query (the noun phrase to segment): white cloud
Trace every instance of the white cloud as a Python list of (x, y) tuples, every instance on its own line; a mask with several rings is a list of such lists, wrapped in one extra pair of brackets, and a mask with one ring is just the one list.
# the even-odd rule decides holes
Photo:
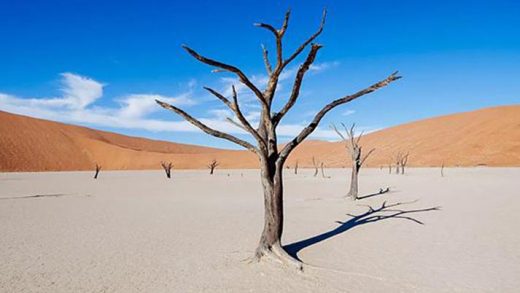
[[(0, 93), (0, 109), (10, 112), (51, 120), (93, 126), (126, 129), (137, 129), (155, 132), (201, 132), (196, 127), (172, 114), (172, 120), (163, 120), (155, 118), (152, 114), (164, 110), (155, 103), (156, 98), (177, 106), (188, 107), (196, 104), (192, 98), (193, 88), (197, 83), (195, 79), (188, 82), (188, 91), (176, 96), (167, 96), (152, 94), (130, 94), (114, 99), (118, 106), (110, 107), (95, 104), (102, 97), (104, 88), (106, 85), (91, 78), (71, 73), (62, 73), (61, 78), (61, 89), (62, 95), (57, 97), (23, 98), (7, 94)], [(201, 121), (209, 126), (218, 130), (235, 134), (245, 134), (243, 130), (225, 120), (228, 117), (233, 118), (233, 113), (227, 109), (214, 109), (205, 111), (207, 115), (202, 117), (195, 115)], [(283, 138), (291, 138), (295, 136), (307, 125), (301, 124), (281, 124), (278, 129), (279, 135)], [(260, 117), (259, 108), (245, 102), (241, 104), (245, 116), (252, 125), (257, 125)], [(231, 84), (235, 84), (242, 95), (250, 91), (234, 78), (225, 77), (220, 80), (230, 89)], [(313, 138), (329, 139), (335, 138), (336, 134), (331, 130), (319, 128), (312, 134)], [(251, 77), (253, 82), (263, 88), (267, 82), (267, 78), (264, 74)], [(295, 74), (296, 69), (288, 69), (286, 74), (281, 77), (282, 82)]]
[(357, 112), (354, 110), (347, 110), (341, 113), (342, 116), (348, 116), (353, 114)]
[(48, 108), (58, 108), (79, 109), (83, 109), (94, 102), (102, 96), (104, 85), (92, 79), (70, 73), (63, 73), (61, 82), (62, 86), (61, 91), (64, 93), (62, 97), (30, 99), (19, 99), (10, 95), (2, 94), (2, 105), (9, 104), (13, 106), (31, 108), (39, 107)]
[(191, 93), (189, 92), (176, 97), (170, 97), (158, 95), (144, 94), (137, 94), (129, 95), (119, 100), (121, 107), (119, 110), (119, 115), (124, 117), (131, 118), (138, 118), (146, 116), (152, 113), (160, 110), (160, 108), (155, 101), (157, 99), (171, 104), (177, 106), (190, 106), (196, 104), (190, 97)]
[(311, 66), (309, 70), (312, 72), (318, 73), (326, 70), (331, 68), (339, 66), (340, 62), (338, 61), (334, 61), (330, 62), (324, 62), (313, 64)]
[(63, 86), (62, 91), (64, 95), (61, 99), (65, 104), (68, 107), (72, 109), (82, 109), (93, 103), (102, 96), (103, 90), (104, 85), (92, 79), (82, 76), (70, 73), (62, 73), (62, 80)]

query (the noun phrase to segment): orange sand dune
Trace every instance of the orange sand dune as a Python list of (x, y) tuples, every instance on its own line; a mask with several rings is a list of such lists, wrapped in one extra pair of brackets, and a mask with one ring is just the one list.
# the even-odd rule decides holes
[[(373, 167), (386, 166), (392, 162), (398, 152), (409, 152), (409, 166), (439, 166), (443, 163), (447, 166), (520, 166), (520, 105), (514, 105), (489, 108), (468, 112), (436, 117), (392, 127), (368, 134), (362, 138), (361, 143), (365, 152), (373, 148), (377, 150), (366, 160), (366, 165)], [(323, 161), (328, 166), (338, 167), (348, 165), (349, 158), (343, 144), (338, 142), (309, 142), (294, 151), (288, 164), (293, 164), (296, 159), (309, 165), (313, 154), (319, 161)]]
[[(98, 162), (105, 169), (160, 169), (160, 161), (173, 161), (176, 168), (205, 168), (209, 161), (216, 159), (221, 163), (221, 168), (256, 168), (258, 162), (254, 155), (246, 151), (226, 150), (133, 137), (17, 115), (0, 111), (0, 171), (90, 170)], [(399, 151), (410, 152), (409, 166), (439, 166), (443, 163), (447, 166), (520, 166), (520, 105), (489, 108), (475, 111), (432, 118), (389, 128), (366, 135), (361, 141), (365, 151), (376, 148), (366, 164), (372, 167), (388, 166)], [(302, 168), (311, 166), (313, 156), (328, 167), (341, 167), (349, 165), (349, 159), (342, 142), (307, 141), (297, 148), (288, 161), (288, 166), (293, 166), (297, 160)]]

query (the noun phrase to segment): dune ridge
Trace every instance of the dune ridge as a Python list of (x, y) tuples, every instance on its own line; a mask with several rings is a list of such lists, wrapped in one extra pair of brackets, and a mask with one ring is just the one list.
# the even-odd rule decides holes
[[(0, 171), (55, 171), (92, 170), (97, 162), (106, 170), (127, 170), (160, 169), (160, 161), (172, 161), (176, 169), (204, 169), (213, 158), (220, 162), (220, 168), (256, 168), (259, 162), (254, 155), (244, 150), (228, 150), (127, 136), (114, 133), (23, 116), (0, 111)], [(423, 167), (444, 165), (449, 166), (520, 166), (520, 105), (510, 105), (435, 117), (388, 128), (365, 135), (361, 142), (365, 152), (374, 147), (376, 150), (365, 163), (369, 167), (387, 167), (399, 151), (410, 152), (409, 166)], [(309, 140), (300, 145), (291, 155), (287, 163), (288, 167), (293, 167), (297, 160), (300, 167), (312, 167), (312, 156), (329, 167), (349, 167), (349, 158), (342, 142), (330, 142)]]

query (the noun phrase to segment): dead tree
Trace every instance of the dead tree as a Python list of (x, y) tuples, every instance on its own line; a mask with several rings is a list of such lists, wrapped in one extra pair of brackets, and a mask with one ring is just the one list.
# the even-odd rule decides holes
[(98, 175), (102, 167), (98, 164), (96, 164), (95, 169), (95, 174), (93, 178), (96, 179), (98, 178)]
[[(233, 65), (212, 59), (202, 55), (187, 46), (182, 47), (195, 59), (214, 68), (214, 72), (225, 72), (233, 74), (246, 90), (250, 90), (259, 103), (261, 112), (258, 124), (254, 126), (246, 118), (239, 104), (237, 92), (233, 84), (231, 88), (231, 96), (227, 97), (211, 88), (204, 87), (232, 111), (236, 119), (231, 118), (227, 120), (247, 132), (256, 140), (256, 145), (231, 134), (220, 131), (209, 126), (176, 106), (157, 100), (158, 104), (164, 108), (174, 112), (207, 134), (233, 142), (249, 150), (258, 156), (261, 173), (261, 181), (264, 193), (264, 227), (253, 259), (258, 260), (265, 256), (271, 256), (285, 263), (294, 265), (298, 268), (302, 268), (301, 262), (292, 257), (282, 248), (281, 241), (283, 226), (283, 167), (290, 153), (316, 129), (322, 119), (328, 112), (336, 107), (347, 103), (386, 86), (400, 78), (396, 72), (358, 92), (340, 97), (327, 104), (316, 113), (309, 124), (304, 127), (295, 137), (279, 149), (277, 128), (284, 117), (293, 107), (300, 95), (301, 86), (305, 75), (309, 70), (322, 46), (314, 42), (322, 32), (325, 21), (325, 10), (318, 30), (297, 47), (292, 53), (288, 54), (283, 45), (284, 36), (288, 27), (290, 12), (285, 13), (284, 22), (279, 29), (269, 24), (259, 23), (255, 26), (265, 29), (274, 36), (276, 51), (275, 61), (271, 63), (267, 49), (263, 47), (263, 59), (267, 73), (267, 81), (265, 87), (261, 89), (239, 68)], [(287, 100), (279, 110), (273, 109), (275, 94), (283, 72), (304, 52), (306, 48), (310, 48), (296, 72), (292, 86)]]
[(356, 138), (354, 133), (355, 123), (349, 128), (346, 127), (345, 124), (341, 123), (348, 137), (346, 137), (337, 129), (335, 125), (332, 125), (332, 127), (345, 143), (347, 149), (351, 156), (352, 163), (351, 182), (349, 191), (346, 196), (347, 198), (351, 198), (352, 200), (356, 200), (358, 196), (358, 175), (361, 167), (366, 160), (375, 149), (373, 148), (367, 153), (362, 157), (362, 148), (359, 143), (363, 135), (363, 132)]
[(313, 167), (314, 165), (315, 171), (315, 173), (314, 171), (313, 177), (317, 177), (319, 170), (318, 164), (314, 157), (312, 157)]
[(406, 166), (408, 161), (409, 153), (406, 153), (406, 154), (402, 156), (400, 160), (401, 173), (403, 176), (405, 172), (405, 168)]
[(444, 161), (441, 166), (441, 171), (440, 169), (441, 177), (444, 177), (444, 171), (443, 173), (444, 167)]
[(161, 162), (161, 165), (164, 170), (166, 174), (167, 178), (171, 178), (171, 170), (173, 166), (174, 165), (170, 162)]
[(298, 173), (298, 161), (296, 161), (294, 169), (294, 174), (297, 175)]
[(214, 171), (217, 166), (219, 166), (219, 164), (217, 160), (213, 159), (211, 163), (207, 166), (210, 170), (210, 175), (213, 175)]
[(330, 176), (326, 176), (324, 172), (324, 164), (322, 161), (320, 165), (321, 170), (322, 178), (331, 178)]
[(388, 166), (389, 174), (393, 173), (392, 172), (392, 166), (390, 163)]
[(395, 165), (396, 167), (396, 173), (394, 174), (400, 174), (400, 165), (402, 157), (402, 153), (400, 152), (398, 152), (395, 159), (396, 163)]

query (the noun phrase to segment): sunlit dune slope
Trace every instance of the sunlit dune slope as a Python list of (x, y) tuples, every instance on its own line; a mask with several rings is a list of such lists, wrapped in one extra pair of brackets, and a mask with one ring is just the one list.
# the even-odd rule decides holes
[[(113, 133), (22, 116), (0, 111), (0, 171), (9, 171), (90, 170), (98, 162), (105, 169), (160, 169), (160, 161), (173, 161), (175, 168), (204, 168), (213, 159), (219, 160), (221, 168), (256, 168), (259, 161), (248, 151), (226, 150), (125, 136)], [(481, 165), (494, 166), (520, 166), (520, 105), (488, 108), (480, 110), (437, 117), (409, 123), (385, 129), (365, 135), (361, 141), (364, 150), (376, 149), (366, 162), (369, 167), (387, 167), (399, 151), (410, 153), (409, 166), (477, 166)], [(312, 165), (312, 156), (319, 163), (323, 162), (328, 167), (343, 167), (349, 165), (349, 157), (342, 142), (307, 141), (298, 147), (291, 156), (287, 164), (292, 168), (297, 160), (300, 167), (308, 167)]]

